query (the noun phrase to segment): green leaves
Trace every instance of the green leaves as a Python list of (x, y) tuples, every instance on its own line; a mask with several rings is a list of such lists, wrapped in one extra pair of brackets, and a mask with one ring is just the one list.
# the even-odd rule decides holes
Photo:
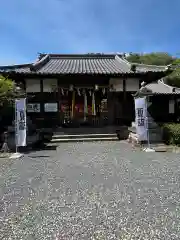
[(15, 82), (10, 79), (6, 78), (1, 75), (0, 76), (0, 105), (3, 106), (5, 102), (13, 101), (15, 97), (18, 97), (18, 92), (16, 90), (16, 86)]
[(167, 144), (180, 145), (180, 124), (178, 123), (167, 123), (169, 124), (164, 124), (163, 127), (163, 137), (165, 141)]
[(171, 64), (174, 60), (174, 59), (170, 54), (163, 52), (153, 52), (155, 53), (144, 54), (140, 54), (134, 53), (136, 54), (129, 54), (131, 55), (127, 57), (127, 60), (130, 62), (145, 64), (154, 65), (163, 65), (165, 66)]
[(172, 86), (175, 87), (179, 87), (180, 89), (180, 60), (179, 58), (175, 58), (169, 54), (164, 52), (153, 52), (155, 53), (143, 54), (130, 54), (130, 56), (126, 59), (130, 62), (145, 64), (152, 65), (163, 65), (165, 66), (170, 65), (170, 67), (172, 71), (173, 72), (164, 78), (164, 79), (167, 84)]
[(165, 77), (165, 80), (167, 84), (172, 86), (175, 87), (179, 87), (180, 89), (180, 59), (175, 59), (177, 60), (174, 60), (171, 66), (171, 68), (173, 71), (171, 74)]

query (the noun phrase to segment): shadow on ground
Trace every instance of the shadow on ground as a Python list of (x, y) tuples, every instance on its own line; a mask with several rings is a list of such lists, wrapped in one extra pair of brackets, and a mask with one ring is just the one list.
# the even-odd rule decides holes
[(43, 145), (39, 145), (31, 147), (23, 148), (19, 149), (19, 152), (26, 154), (27, 154), (39, 151), (39, 152), (42, 151), (47, 151), (45, 150), (50, 151), (56, 151), (56, 150), (58, 146), (56, 145), (51, 146), (44, 144)]

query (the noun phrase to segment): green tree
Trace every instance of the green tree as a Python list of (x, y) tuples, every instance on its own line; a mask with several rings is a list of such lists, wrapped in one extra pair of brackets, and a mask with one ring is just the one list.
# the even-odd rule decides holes
[(171, 74), (165, 77), (165, 79), (166, 83), (170, 85), (175, 87), (179, 87), (180, 89), (180, 59), (176, 59), (176, 61), (175, 59), (171, 66), (172, 71), (173, 70)]
[(23, 97), (24, 96), (24, 92), (21, 89), (21, 88), (16, 85), (15, 82), (8, 78), (1, 75), (0, 76), (0, 132), (2, 131), (3, 127), (4, 127), (9, 124), (11, 124), (14, 116), (14, 102), (15, 98)]
[(170, 65), (171, 70), (172, 68), (172, 73), (165, 77), (164, 79), (166, 82), (168, 84), (175, 87), (179, 87), (180, 89), (180, 58), (175, 58), (170, 55), (170, 54), (163, 52), (153, 52), (155, 53), (143, 54), (132, 53), (129, 57), (128, 55), (127, 60), (130, 62), (145, 64), (156, 65), (166, 65), (164, 66)]
[(171, 64), (174, 60), (174, 59), (170, 54), (163, 52), (153, 52), (155, 53), (144, 54), (140, 54), (134, 53), (136, 54), (130, 54), (127, 58), (128, 61), (131, 62), (144, 64), (155, 65), (167, 65)]
[(12, 82), (12, 80), (1, 75), (0, 76), (0, 106), (4, 106), (2, 105), (9, 103), (7, 102), (11, 102), (15, 100), (14, 99), (24, 95), (24, 94), (20, 87), (17, 86), (13, 80)]
[(143, 55), (136, 53), (131, 53), (127, 58), (128, 61), (134, 63), (142, 63), (141, 56)]
[(8, 102), (12, 100), (15, 94), (15, 88), (16, 90), (15, 83), (13, 81), (0, 75), (0, 104), (2, 105), (6, 102)]

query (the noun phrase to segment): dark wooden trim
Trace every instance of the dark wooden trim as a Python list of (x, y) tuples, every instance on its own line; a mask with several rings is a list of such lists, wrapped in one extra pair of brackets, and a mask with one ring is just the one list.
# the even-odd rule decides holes
[(127, 97), (126, 86), (127, 88), (126, 83), (127, 77), (124, 77), (123, 80), (123, 114), (125, 117), (126, 113), (126, 101)]
[[(19, 73), (15, 72), (11, 71), (13, 72), (8, 72), (0, 73), (4, 76), (7, 76), (14, 79), (25, 78), (65, 78), (69, 78), (73, 79), (77, 78), (84, 78), (82, 79), (89, 78), (94, 78), (99, 79), (106, 78), (104, 79), (115, 78), (122, 78), (126, 77), (133, 78), (138, 77), (142, 78), (150, 76), (155, 79), (159, 79), (171, 73), (171, 71), (159, 72), (152, 72), (134, 73), (115, 74), (49, 74), (31, 73)], [(84, 82), (87, 84), (88, 82), (89, 81)], [(100, 82), (102, 81), (98, 81), (96, 82)]]
[(123, 80), (123, 99), (125, 102), (126, 98), (126, 82), (127, 78), (124, 77)]
[(44, 114), (44, 109), (43, 96), (43, 79), (40, 79), (40, 96), (41, 100), (40, 105), (41, 113)]
[(40, 92), (43, 93), (43, 79), (40, 79)]
[(142, 79), (139, 79), (139, 90), (141, 87)]
[(60, 107), (61, 105), (61, 98), (60, 85), (60, 80), (58, 77), (57, 81), (58, 93), (57, 91), (58, 100), (57, 98), (58, 102), (58, 112), (60, 115), (61, 111)]

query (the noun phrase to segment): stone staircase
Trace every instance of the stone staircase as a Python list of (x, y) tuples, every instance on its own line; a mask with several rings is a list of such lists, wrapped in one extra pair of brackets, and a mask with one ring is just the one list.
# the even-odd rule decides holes
[(108, 128), (66, 128), (68, 129), (61, 128), (57, 129), (53, 134), (52, 138), (51, 143), (55, 143), (72, 142), (83, 142), (102, 141), (118, 141), (119, 139), (116, 132), (117, 131), (116, 128), (110, 128), (106, 127)]
[(119, 140), (117, 136), (117, 134), (82, 134), (64, 135), (54, 134), (52, 138), (51, 143), (55, 143), (70, 142), (82, 142), (99, 141), (117, 141)]

